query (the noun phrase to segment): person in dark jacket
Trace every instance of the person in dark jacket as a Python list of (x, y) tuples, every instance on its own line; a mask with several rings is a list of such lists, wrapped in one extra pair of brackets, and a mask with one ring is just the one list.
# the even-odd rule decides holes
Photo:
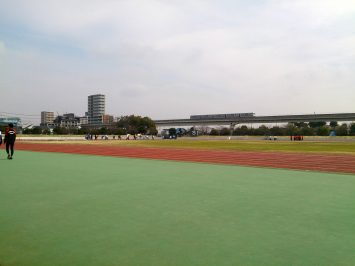
[[(6, 150), (8, 157), (6, 158), (11, 159), (12, 159), (14, 152), (14, 146), (16, 139), (16, 131), (12, 123), (10, 123), (8, 128), (6, 128), (5, 135), (4, 143), (6, 144)], [(11, 150), (11, 154), (10, 152)]]

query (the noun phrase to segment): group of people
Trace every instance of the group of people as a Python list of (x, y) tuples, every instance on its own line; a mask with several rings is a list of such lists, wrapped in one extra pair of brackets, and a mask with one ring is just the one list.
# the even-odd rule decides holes
[[(12, 123), (10, 123), (6, 129), (5, 132), (4, 142), (6, 146), (7, 158), (7, 159), (11, 160), (13, 158), (14, 150), (14, 146), (16, 139), (16, 131)], [(0, 130), (0, 145), (1, 145), (3, 141), (2, 138), (2, 134)]]
[(291, 141), (303, 141), (303, 135), (291, 135), (290, 138)]
[[(92, 139), (96, 140), (98, 139), (98, 135), (94, 134), (96, 135), (89, 134), (89, 133), (85, 135), (85, 139), (88, 140), (94, 140)], [(101, 138), (103, 140), (107, 140), (109, 139), (108, 135), (102, 135)], [(118, 136), (119, 139), (122, 139), (120, 138), (122, 137)], [(113, 136), (113, 139), (115, 139), (115, 136)]]
[[(141, 139), (149, 139), (149, 137), (148, 135), (136, 134), (130, 135), (132, 134), (127, 134), (125, 138), (125, 140), (129, 140), (133, 138), (134, 140)], [(96, 140), (98, 139), (98, 135), (93, 135), (89, 133), (85, 135), (85, 139), (88, 140)], [(114, 134), (112, 137), (113, 140), (122, 140), (122, 139), (121, 135), (117, 135), (117, 138)], [(101, 140), (109, 140), (109, 136), (107, 135), (101, 135)], [(154, 140), (154, 135), (151, 135), (151, 139)]]

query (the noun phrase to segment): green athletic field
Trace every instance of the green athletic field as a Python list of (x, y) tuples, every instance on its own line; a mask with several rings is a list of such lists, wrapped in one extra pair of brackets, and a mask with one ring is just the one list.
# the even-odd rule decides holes
[(154, 140), (130, 141), (123, 140), (119, 141), (117, 140), (99, 141), (49, 141), (38, 141), (38, 143), (74, 144), (73, 145), (79, 144), (92, 145), (126, 146), (133, 147), (165, 148), (171, 149), (171, 148), (215, 150), (240, 151), (251, 151), (288, 152), (311, 153), (336, 154), (346, 154), (355, 155), (355, 141), (300, 141), (302, 142), (294, 141), (278, 141), (256, 140), (208, 140), (195, 138), (180, 138), (176, 140), (164, 140), (158, 139)]
[(20, 265), (215, 265), (355, 265), (355, 176), (338, 174), (191, 163), (50, 153), (16, 152), (14, 161), (5, 160), (1, 150), (0, 169), (0, 266)]

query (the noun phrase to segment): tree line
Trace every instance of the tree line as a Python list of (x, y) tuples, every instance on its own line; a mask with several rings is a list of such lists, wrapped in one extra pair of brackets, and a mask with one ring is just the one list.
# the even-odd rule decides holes
[[(255, 127), (243, 125), (232, 130), (228, 127), (220, 128), (197, 127), (181, 132), (177, 132), (177, 136), (188, 135), (195, 136), (194, 132), (198, 132), (199, 135), (237, 135), (235, 136), (252, 135), (260, 136), (267, 135), (282, 136), (297, 135), (312, 136), (316, 135), (321, 136), (329, 136), (332, 131), (338, 136), (355, 136), (355, 123), (347, 124), (346, 123), (340, 124), (336, 121), (332, 121), (328, 124), (324, 121), (320, 122), (307, 122), (289, 123), (283, 126), (273, 126), (269, 127), (265, 125), (260, 125), (259, 127)], [(155, 135), (158, 133), (154, 121), (148, 117), (131, 115), (120, 117), (118, 121), (109, 127), (102, 127), (94, 129), (84, 128), (71, 128), (57, 127), (53, 129), (53, 134), (64, 134), (83, 135), (89, 133), (99, 135), (107, 134), (111, 135), (142, 134), (150, 134)], [(50, 134), (50, 130), (46, 128), (36, 127), (30, 129), (23, 129), (23, 134)]]
[(338, 136), (355, 136), (355, 123), (349, 124), (344, 123), (340, 125), (335, 121), (333, 121), (329, 123), (329, 125), (325, 122), (309, 122), (289, 123), (283, 126), (274, 126), (270, 127), (263, 125), (256, 128), (250, 127), (243, 125), (234, 129), (233, 131), (229, 128), (226, 127), (218, 129), (214, 128), (210, 130), (209, 135), (234, 135), (238, 136), (247, 135), (258, 135), (263, 136), (263, 135), (286, 136), (294, 135), (315, 136), (313, 135), (322, 136), (329, 136), (332, 132)]

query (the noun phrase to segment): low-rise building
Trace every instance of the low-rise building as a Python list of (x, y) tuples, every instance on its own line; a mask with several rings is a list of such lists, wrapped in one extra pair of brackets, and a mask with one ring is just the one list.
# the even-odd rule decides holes
[(61, 115), (60, 115), (55, 118), (53, 122), (56, 127), (73, 128), (78, 128), (82, 125), (80, 123), (80, 118), (75, 116), (74, 113), (69, 113)]
[(7, 125), (11, 123), (17, 128), (21, 128), (22, 124), (21, 123), (21, 119), (18, 117), (0, 117), (0, 126), (4, 126), (6, 127), (9, 126)]
[(102, 116), (102, 120), (103, 124), (108, 125), (113, 123), (114, 121), (114, 117), (112, 115), (108, 115), (106, 114)]
[(82, 116), (84, 117), (80, 117), (80, 123), (81, 125), (85, 125), (89, 124), (89, 120), (88, 116)]

